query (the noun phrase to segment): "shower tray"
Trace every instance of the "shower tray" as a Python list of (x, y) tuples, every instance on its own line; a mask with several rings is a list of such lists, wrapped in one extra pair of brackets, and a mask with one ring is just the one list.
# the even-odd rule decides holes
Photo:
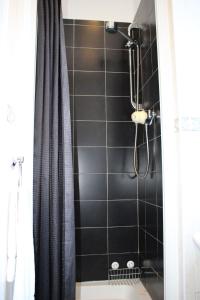
[(77, 283), (76, 288), (76, 300), (152, 300), (152, 299), (147, 292), (140, 280), (139, 279), (131, 285), (113, 285), (109, 284), (109, 281), (97, 281), (85, 282)]

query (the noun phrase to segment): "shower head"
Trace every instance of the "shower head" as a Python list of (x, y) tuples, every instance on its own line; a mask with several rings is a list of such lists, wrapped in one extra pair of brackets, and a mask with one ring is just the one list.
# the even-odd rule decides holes
[(118, 31), (118, 27), (116, 22), (112, 21), (107, 21), (105, 25), (106, 26), (105, 29), (107, 32), (112, 33), (116, 33)]
[(128, 40), (127, 45), (126, 43), (126, 47), (130, 48), (135, 45), (137, 45), (137, 42), (132, 39), (129, 35), (127, 35), (123, 32), (119, 30), (116, 22), (112, 21), (107, 21), (105, 25), (105, 28), (106, 32), (110, 33), (114, 33), (119, 32), (122, 36)]

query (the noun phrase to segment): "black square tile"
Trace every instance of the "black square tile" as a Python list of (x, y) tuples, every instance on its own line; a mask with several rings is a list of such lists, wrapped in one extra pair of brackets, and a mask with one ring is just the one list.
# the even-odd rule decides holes
[(91, 255), (87, 256), (77, 256), (76, 258), (77, 272), (77, 282), (88, 281), (103, 280), (107, 280), (108, 276), (108, 260), (107, 255)]
[(104, 49), (97, 49), (79, 48), (75, 48), (74, 51), (74, 69), (76, 70), (95, 71), (105, 71), (105, 70)]
[(153, 72), (158, 68), (158, 64), (157, 49), (157, 40), (155, 39), (153, 43), (151, 48), (152, 62), (152, 66)]
[(68, 71), (69, 70), (73, 70), (73, 48), (67, 47), (66, 48), (67, 62)]
[[(147, 144), (144, 144), (142, 145), (137, 148), (138, 165), (138, 170), (140, 174), (144, 174), (146, 172), (148, 159), (147, 156)], [(148, 155), (152, 155), (151, 153)]]
[(68, 75), (69, 87), (69, 91), (70, 95), (73, 95), (74, 91), (73, 93), (73, 72), (72, 71), (68, 71)]
[(65, 45), (69, 47), (73, 47), (73, 25), (64, 25), (65, 42)]
[(108, 148), (108, 173), (132, 173), (134, 172), (133, 165), (133, 155), (134, 149), (132, 148)]
[(106, 201), (93, 201), (89, 200), (91, 201), (75, 201), (75, 213), (76, 227), (106, 227), (107, 225), (107, 205)]
[(73, 25), (74, 24), (74, 20), (72, 19), (63, 19), (63, 24), (66, 25)]
[(107, 49), (106, 52), (106, 71), (113, 72), (129, 72), (129, 54), (127, 50), (113, 50)]
[(142, 77), (142, 86), (146, 83), (147, 79), (148, 81), (149, 79), (152, 74), (152, 68), (151, 55), (151, 51), (148, 51), (148, 52), (144, 57), (142, 61), (141, 73)]
[(157, 207), (153, 205), (151, 205), (147, 203), (146, 204), (146, 230), (157, 239), (158, 238), (157, 235)]
[(155, 103), (159, 101), (159, 87), (158, 76), (158, 72), (156, 71), (153, 75), (149, 81), (144, 87), (142, 91), (143, 99), (144, 109), (148, 109), (152, 108), (152, 107)]
[(78, 95), (105, 95), (105, 73), (103, 72), (81, 72), (75, 71), (74, 74), (74, 86), (75, 94)]
[(110, 200), (125, 199), (137, 199), (137, 179), (136, 177), (131, 175), (131, 174), (112, 174), (108, 175), (108, 197)]
[(149, 172), (147, 176), (145, 182), (146, 180), (145, 185), (146, 185), (145, 187), (146, 193), (145, 195), (146, 201), (152, 204), (155, 204), (156, 206), (156, 177), (157, 177), (155, 172)]
[(145, 200), (145, 177), (144, 179), (142, 178), (138, 178), (138, 198), (141, 200)]
[(164, 270), (163, 255), (163, 244), (159, 243), (158, 244), (158, 266), (157, 270), (160, 276), (163, 277), (164, 275)]
[(139, 201), (139, 225), (141, 229), (141, 226), (144, 230), (145, 229), (146, 223), (146, 203), (142, 201)]
[(106, 92), (108, 96), (129, 96), (130, 94), (129, 75), (128, 73), (107, 73), (106, 80)]
[(141, 44), (142, 42), (141, 49), (141, 56), (144, 57), (144, 56), (149, 49), (150, 47), (151, 42), (150, 25), (148, 22), (145, 22), (142, 24), (143, 28), (141, 32)]
[(105, 122), (83, 122), (75, 121), (75, 133), (75, 142), (74, 140), (75, 145), (80, 146), (105, 146), (106, 144), (106, 126)]
[(150, 157), (149, 168), (150, 172), (156, 171), (157, 159), (157, 139), (155, 139), (150, 141), (149, 142), (149, 147)]
[(106, 148), (100, 147), (99, 148), (93, 147), (79, 147), (74, 149), (74, 159), (75, 163), (74, 168), (75, 173), (106, 173), (107, 169), (106, 168)]
[(154, 263), (157, 258), (158, 252), (158, 242), (151, 236), (147, 233), (146, 236), (146, 257), (148, 261), (149, 265), (149, 267), (155, 266), (154, 265)]
[(94, 228), (90, 229), (86, 228), (88, 229), (76, 229), (76, 251), (77, 255), (90, 254), (102, 254), (106, 253), (107, 249), (107, 231), (105, 227), (105, 229), (99, 228)]
[(133, 111), (133, 109), (129, 98), (120, 98), (111, 97), (107, 98), (107, 120), (110, 121), (131, 121), (131, 115)]
[(104, 26), (104, 21), (89, 20), (83, 20), (77, 19), (76, 21), (75, 19), (75, 24), (78, 25), (83, 25), (98, 26)]
[[(105, 35), (105, 46), (106, 48), (115, 49), (125, 49), (125, 46), (127, 42), (127, 39), (123, 37), (120, 33), (116, 32), (117, 33), (110, 33), (106, 32)], [(120, 31), (126, 34), (127, 34), (127, 29), (122, 27)]]
[(105, 120), (105, 97), (101, 96), (75, 96), (74, 99), (74, 116), (75, 120)]
[(125, 201), (127, 200), (124, 200), (120, 201), (110, 201), (108, 205), (108, 226), (126, 226), (137, 225), (137, 201), (135, 200)]
[[(146, 246), (146, 242), (145, 231), (144, 232), (141, 228), (139, 231), (139, 251), (141, 256), (141, 253), (145, 253)], [(143, 263), (139, 264), (142, 265), (142, 264)]]
[(136, 268), (137, 267), (139, 266), (139, 257), (137, 253), (131, 253), (127, 254), (123, 253), (125, 254), (110, 254), (109, 257), (109, 267), (110, 269), (113, 262), (118, 262), (119, 264), (119, 268), (127, 268), (127, 262), (131, 260), (132, 261), (134, 262)]
[(136, 227), (122, 227), (118, 228), (116, 227), (114, 228), (109, 228), (109, 252), (112, 253), (134, 252), (137, 252), (138, 250), (138, 228)]
[(98, 48), (104, 48), (104, 27), (96, 26), (80, 26), (76, 25), (75, 28), (75, 47), (79, 47)]
[(75, 200), (106, 200), (107, 198), (106, 175), (102, 174), (81, 174), (77, 175), (74, 175), (75, 193)]
[[(74, 120), (73, 119), (74, 105), (73, 104), (73, 96), (70, 96), (70, 112), (71, 120)], [(70, 122), (73, 123), (74, 122), (72, 121)], [(72, 123), (72, 127), (73, 127), (73, 125)]]
[(150, 170), (159, 172), (162, 171), (162, 167), (161, 150), (161, 137), (159, 137), (151, 141), (149, 145), (150, 149), (151, 156), (150, 159)]
[(155, 140), (156, 142), (156, 150), (155, 154), (157, 155), (155, 155), (156, 159), (156, 171), (160, 171), (161, 173), (162, 169), (162, 156), (161, 141), (161, 137), (160, 137)]
[(163, 199), (162, 184), (162, 173), (158, 172), (159, 173), (156, 173), (157, 178), (156, 180), (157, 182), (156, 191), (157, 205), (161, 206), (162, 208), (163, 204)]
[(107, 128), (108, 146), (111, 147), (133, 147), (134, 145), (135, 125), (132, 123), (112, 122), (114, 123), (110, 122), (107, 124)]
[(158, 240), (161, 242), (163, 242), (163, 208), (159, 208), (158, 206)]

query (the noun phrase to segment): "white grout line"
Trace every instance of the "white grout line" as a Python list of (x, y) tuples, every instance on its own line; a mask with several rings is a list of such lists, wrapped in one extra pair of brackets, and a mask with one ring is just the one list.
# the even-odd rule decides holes
[(109, 232), (108, 228), (109, 222), (109, 203), (108, 205), (109, 193), (108, 195), (109, 191), (108, 172), (108, 147), (107, 149), (108, 143), (108, 138), (107, 129), (108, 129), (107, 122), (107, 76), (106, 71), (107, 67), (106, 50), (105, 45), (106, 47), (106, 41), (105, 28), (104, 31), (104, 63), (105, 71), (104, 69), (105, 75), (105, 111), (106, 129), (106, 174), (106, 189), (107, 207), (107, 234), (107, 268), (109, 268)]
[[(74, 47), (76, 49), (81, 49), (96, 50), (106, 50), (107, 52), (110, 51), (119, 51), (128, 52), (128, 49), (120, 48), (107, 48), (91, 47), (78, 46)], [(66, 48), (73, 48), (73, 47), (74, 46), (71, 46), (65, 45)]]
[(90, 123), (88, 122), (99, 123), (107, 123), (105, 122), (110, 123), (126, 123), (133, 124), (133, 122), (131, 121), (115, 121), (111, 120), (113, 121), (99, 120), (81, 120), (77, 119), (72, 121), (77, 122), (86, 122)]
[[(132, 251), (134, 252), (110, 252), (109, 255), (136, 255), (139, 253)], [(99, 253), (95, 254), (78, 254), (75, 256), (81, 256), (79, 257), (84, 256), (94, 256), (103, 255), (107, 256), (107, 253)]]
[[(99, 70), (85, 70), (75, 69), (74, 72), (85, 73), (105, 73), (105, 71)], [(111, 71), (106, 71), (106, 73), (111, 74), (130, 74), (127, 72)], [(74, 70), (70, 70), (70, 69), (67, 71), (71, 72)]]
[(150, 81), (152, 79), (156, 72), (158, 72), (158, 66), (153, 72), (151, 75), (145, 82), (142, 86), (140, 90), (140, 92), (143, 91), (146, 86)]
[(142, 232), (144, 232), (156, 241), (161, 245), (163, 245), (163, 242), (162, 242), (156, 238), (156, 237), (151, 234), (141, 226), (140, 229), (144, 231)]
[[(105, 97), (105, 96), (105, 94), (99, 94), (101, 95), (95, 94), (88, 94), (90, 95), (86, 94), (72, 94), (69, 96), (82, 97)], [(109, 98), (130, 98), (130, 96), (125, 96), (121, 95), (123, 96), (113, 95), (107, 95), (106, 97)]]
[[(135, 202), (138, 200), (133, 198), (131, 199), (126, 199), (122, 198), (124, 199), (113, 199), (115, 200), (111, 199), (108, 199), (108, 203), (113, 202), (133, 202), (131, 201)], [(107, 202), (107, 199), (103, 200), (75, 200), (73, 201), (80, 202), (92, 202), (90, 201), (94, 202), (96, 201), (97, 202)]]
[(145, 200), (139, 199), (140, 202), (147, 204), (152, 206), (157, 207), (162, 209), (163, 207), (156, 204), (153, 204)]
[(76, 229), (80, 230), (93, 229), (108, 229), (123, 228), (137, 228), (137, 225), (131, 225), (127, 226), (95, 226), (97, 227), (93, 226), (89, 227), (89, 226), (76, 227)]

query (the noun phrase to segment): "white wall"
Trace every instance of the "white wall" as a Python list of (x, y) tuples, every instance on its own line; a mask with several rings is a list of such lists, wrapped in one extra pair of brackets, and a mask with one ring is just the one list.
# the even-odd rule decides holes
[[(193, 234), (200, 231), (200, 203), (199, 196), (200, 144), (200, 112), (199, 79), (200, 61), (199, 57), (200, 49), (199, 31), (200, 25), (200, 4), (199, 0), (192, 0), (188, 1), (178, 0), (156, 0), (157, 31), (158, 43), (161, 104), (162, 135), (163, 163), (164, 218), (165, 288), (165, 300), (195, 300), (200, 299), (200, 292), (197, 296), (196, 292), (200, 291), (200, 270), (196, 260), (198, 256), (196, 254), (197, 249), (193, 242)], [(197, 279), (195, 279), (195, 272), (199, 274)]]
[(62, 0), (63, 12), (63, 17), (66, 18), (76, 19), (97, 20), (112, 20), (126, 22), (132, 22), (138, 7), (140, 0)]

